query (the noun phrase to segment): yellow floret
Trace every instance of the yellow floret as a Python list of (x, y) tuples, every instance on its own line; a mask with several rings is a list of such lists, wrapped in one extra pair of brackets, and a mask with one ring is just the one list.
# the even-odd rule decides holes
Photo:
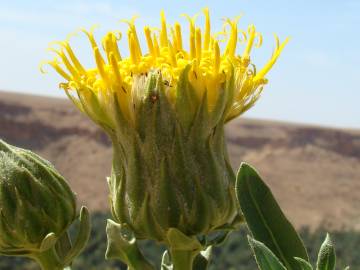
[[(183, 37), (180, 24), (176, 22), (172, 27), (167, 24), (164, 12), (161, 12), (161, 27), (158, 33), (148, 26), (143, 29), (148, 49), (147, 53), (143, 54), (141, 48), (135, 24), (135, 16), (130, 20), (125, 21), (129, 26), (127, 36), (129, 51), (129, 57), (122, 57), (118, 47), (118, 43), (122, 33), (108, 32), (102, 40), (102, 49), (98, 46), (92, 31), (81, 30), (88, 36), (97, 68), (87, 69), (83, 67), (70, 46), (69, 41), (59, 42), (60, 48), (52, 49), (58, 56), (55, 60), (48, 62), (66, 81), (61, 85), (79, 108), (91, 115), (94, 120), (103, 116), (98, 115), (96, 108), (84, 108), (85, 104), (94, 104), (86, 99), (91, 99), (93, 94), (99, 99), (99, 106), (103, 106), (102, 111), (111, 110), (112, 105), (106, 104), (115, 92), (119, 100), (121, 110), (128, 119), (133, 119), (132, 104), (135, 96), (133, 84), (138, 76), (144, 76), (149, 72), (156, 70), (160, 71), (167, 84), (166, 93), (172, 101), (176, 95), (176, 87), (180, 75), (187, 66), (191, 66), (188, 78), (196, 94), (200, 99), (207, 90), (208, 104), (209, 111), (213, 108), (220, 90), (233, 73), (235, 77), (235, 84), (233, 104), (225, 119), (229, 120), (248, 110), (257, 100), (266, 81), (265, 77), (276, 61), (287, 42), (288, 38), (281, 44), (276, 36), (276, 47), (268, 63), (258, 72), (251, 63), (250, 54), (257, 38), (257, 47), (262, 44), (262, 36), (256, 30), (254, 26), (250, 25), (247, 32), (238, 29), (239, 18), (225, 20), (223, 33), (211, 33), (209, 12), (207, 8), (203, 10), (205, 17), (205, 26), (203, 32), (196, 24), (196, 16), (192, 18), (186, 15), (189, 22), (189, 50), (185, 50), (183, 46)], [(218, 37), (224, 34), (226, 43), (225, 50), (221, 54)], [(246, 43), (242, 55), (236, 53), (241, 40)], [(77, 91), (79, 99), (72, 97), (71, 91)]]

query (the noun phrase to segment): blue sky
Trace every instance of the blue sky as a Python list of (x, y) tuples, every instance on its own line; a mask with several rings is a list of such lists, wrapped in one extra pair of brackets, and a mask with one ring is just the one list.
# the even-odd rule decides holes
[[(239, 27), (245, 29), (252, 22), (264, 36), (264, 45), (253, 52), (253, 62), (259, 67), (268, 59), (274, 46), (273, 33), (277, 33), (283, 40), (287, 36), (291, 36), (291, 40), (275, 67), (268, 75), (269, 82), (259, 102), (246, 116), (251, 117), (343, 127), (360, 128), (360, 37), (359, 33), (360, 19), (360, 1), (356, 0), (287, 1), (283, 0), (261, 1), (254, 0), (192, 1), (119, 1), (72, 0), (52, 1), (39, 0), (33, 1), (0, 0), (0, 90), (64, 97), (63, 93), (57, 86), (61, 78), (50, 70), (45, 76), (40, 73), (38, 67), (42, 60), (51, 59), (52, 55), (46, 49), (51, 41), (65, 39), (66, 35), (81, 27), (89, 28), (96, 23), (100, 26), (96, 33), (98, 40), (108, 30), (125, 29), (125, 24), (118, 21), (136, 14), (141, 16), (138, 20), (139, 27), (146, 24), (159, 25), (159, 11), (164, 8), (169, 22), (177, 21), (187, 24), (180, 14), (184, 13), (193, 14), (200, 12), (203, 7), (208, 6), (211, 12), (212, 24), (215, 30), (221, 27), (221, 18), (243, 14)], [(90, 66), (93, 65), (84, 37), (73, 38), (76, 51), (80, 54), (80, 58)]]

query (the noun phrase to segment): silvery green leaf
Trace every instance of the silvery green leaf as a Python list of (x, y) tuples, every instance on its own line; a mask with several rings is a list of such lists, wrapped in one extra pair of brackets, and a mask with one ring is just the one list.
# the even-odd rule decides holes
[(248, 236), (248, 240), (256, 259), (258, 266), (260, 270), (287, 270), (277, 257), (273, 254), (271, 250), (268, 248), (262, 243)]
[(308, 262), (308, 255), (301, 239), (292, 225), (285, 216), (269, 188), (254, 169), (246, 163), (242, 163), (237, 176), (236, 189), (237, 196), (241, 209), (251, 233), (255, 239), (263, 243), (270, 249), (288, 270), (301, 270), (301, 267), (293, 257), (300, 257)]
[(313, 270), (313, 268), (311, 264), (307, 261), (301, 258), (295, 257), (295, 259), (299, 264), (301, 266), (302, 270)]
[(316, 270), (335, 270), (336, 260), (336, 258), (335, 249), (329, 234), (328, 233), (321, 247), (318, 255), (317, 266)]

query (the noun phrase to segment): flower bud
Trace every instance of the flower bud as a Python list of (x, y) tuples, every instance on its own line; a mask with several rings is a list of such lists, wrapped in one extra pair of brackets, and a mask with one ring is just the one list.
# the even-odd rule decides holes
[(18, 255), (31, 256), (31, 254), (39, 253), (46, 249), (50, 248), (56, 241), (67, 229), (74, 220), (76, 216), (76, 211), (75, 196), (64, 179), (55, 169), (50, 163), (30, 151), (12, 146), (0, 140), (0, 249), (0, 253), (6, 255)]

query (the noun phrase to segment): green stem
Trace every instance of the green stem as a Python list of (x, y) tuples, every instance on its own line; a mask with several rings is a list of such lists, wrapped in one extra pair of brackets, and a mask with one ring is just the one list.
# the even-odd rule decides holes
[[(35, 260), (36, 260), (41, 267), (42, 270), (63, 270), (64, 268), (59, 259), (59, 258), (56, 253), (54, 248), (52, 248), (48, 250), (41, 253), (36, 254), (31, 257)], [(66, 268), (67, 270), (71, 270), (70, 268)]]
[(142, 256), (134, 256), (133, 258), (129, 258), (129, 262), (130, 262), (128, 266), (128, 270), (154, 270), (154, 267), (149, 263), (148, 263), (146, 259), (141, 255)]
[(197, 254), (197, 252), (190, 251), (184, 250), (173, 250), (173, 249), (170, 251), (171, 255), (171, 259), (173, 266), (173, 270), (192, 270), (193, 268), (193, 262)]

